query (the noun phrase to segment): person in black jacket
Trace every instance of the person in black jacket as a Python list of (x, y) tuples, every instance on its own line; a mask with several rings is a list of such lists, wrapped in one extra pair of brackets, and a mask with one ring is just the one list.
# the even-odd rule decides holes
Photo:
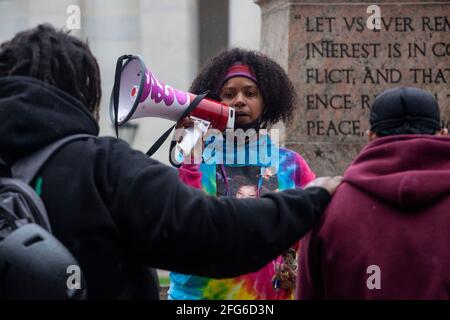
[[(307, 190), (293, 190), (265, 195), (262, 199), (221, 199), (208, 196), (181, 183), (175, 170), (160, 163), (133, 149), (124, 141), (110, 137), (94, 137), (74, 141), (61, 148), (47, 163), (32, 183), (45, 204), (54, 234), (71, 252), (79, 263), (85, 277), (89, 299), (109, 299), (121, 297), (126, 290), (128, 298), (157, 298), (157, 281), (151, 277), (150, 267), (210, 277), (231, 277), (257, 270), (288, 248), (305, 234), (324, 209), (340, 181), (336, 178), (316, 180)], [(99, 70), (96, 60), (85, 43), (48, 25), (40, 25), (33, 29), (22, 32), (0, 46), (0, 157), (10, 165), (25, 156), (65, 136), (80, 133), (98, 135), (98, 113), (101, 94)], [(204, 259), (204, 252), (209, 252), (208, 259)]]

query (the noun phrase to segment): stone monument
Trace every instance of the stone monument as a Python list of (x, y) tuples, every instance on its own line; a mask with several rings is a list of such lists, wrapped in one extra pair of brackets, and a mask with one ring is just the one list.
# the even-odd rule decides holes
[(441, 106), (442, 126), (449, 128), (450, 87), (450, 0), (423, 1), (414, 0), (366, 1), (314, 0), (255, 0), (262, 10), (261, 51), (281, 64), (286, 70), (296, 89), (298, 96), (294, 120), (285, 127), (283, 144), (287, 147), (297, 151), (305, 158), (317, 175), (341, 175), (367, 141), (365, 132), (368, 128), (368, 114), (374, 97), (385, 89), (402, 86), (414, 86), (433, 92)]

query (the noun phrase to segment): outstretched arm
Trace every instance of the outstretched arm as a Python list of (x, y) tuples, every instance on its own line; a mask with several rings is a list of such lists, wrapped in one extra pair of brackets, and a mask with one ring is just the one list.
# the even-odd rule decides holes
[(111, 193), (113, 217), (136, 257), (150, 266), (186, 273), (217, 278), (222, 277), (231, 277), (257, 270), (280, 254), (303, 236), (322, 212), (330, 199), (330, 194), (324, 188), (314, 187), (307, 190), (292, 190), (268, 194), (261, 199), (245, 199), (217, 198), (204, 195), (201, 191), (189, 187), (180, 182), (176, 171), (133, 150), (119, 141), (115, 146), (116, 150), (114, 160), (118, 176), (111, 178), (117, 186)]

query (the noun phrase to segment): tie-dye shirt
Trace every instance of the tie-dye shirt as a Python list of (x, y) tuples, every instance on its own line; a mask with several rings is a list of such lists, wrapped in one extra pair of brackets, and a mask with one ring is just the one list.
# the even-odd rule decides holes
[[(217, 164), (183, 165), (179, 170), (181, 180), (191, 186), (201, 189), (210, 195), (239, 197), (239, 198), (260, 196), (266, 192), (290, 189), (297, 187), (302, 187), (316, 177), (305, 161), (299, 154), (287, 149), (279, 148), (279, 159), (278, 166), (264, 165), (221, 165)], [(171, 283), (169, 291), (169, 299), (182, 300), (195, 300), (199, 299), (218, 300), (259, 300), (263, 299), (276, 300), (293, 298), (293, 289), (284, 289), (274, 290), (272, 282), (275, 272), (275, 265), (281, 263), (283, 258), (280, 256), (256, 272), (251, 273), (228, 279), (214, 279), (171, 272), (170, 277)], [(204, 259), (208, 259), (207, 252)]]

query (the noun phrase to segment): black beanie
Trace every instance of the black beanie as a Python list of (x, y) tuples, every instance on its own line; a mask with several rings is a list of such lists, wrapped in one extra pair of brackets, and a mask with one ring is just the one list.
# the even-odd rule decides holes
[(370, 113), (370, 130), (376, 133), (383, 131), (396, 129), (404, 127), (419, 128), (427, 129), (432, 132), (441, 130), (440, 119), (440, 113), (438, 104), (434, 96), (428, 92), (417, 88), (409, 87), (403, 87), (386, 90), (376, 97), (372, 106)]

